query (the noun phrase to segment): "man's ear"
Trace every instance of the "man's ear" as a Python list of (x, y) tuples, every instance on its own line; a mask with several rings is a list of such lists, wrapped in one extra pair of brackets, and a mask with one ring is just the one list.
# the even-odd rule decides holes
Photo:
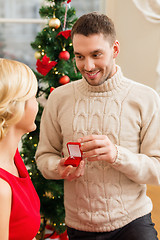
[(113, 45), (113, 58), (116, 58), (118, 55), (120, 51), (120, 45), (118, 41), (119, 40), (116, 40)]

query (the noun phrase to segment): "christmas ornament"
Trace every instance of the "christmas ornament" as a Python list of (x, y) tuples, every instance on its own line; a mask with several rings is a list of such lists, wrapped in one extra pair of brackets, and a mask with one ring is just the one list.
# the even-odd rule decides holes
[(69, 60), (70, 56), (70, 53), (69, 52), (65, 50), (65, 47), (59, 54), (59, 59), (62, 60), (67, 60), (65, 61)]
[(56, 88), (52, 87), (50, 89), (50, 93)]
[(51, 225), (46, 225), (45, 228), (45, 232), (44, 239), (49, 240), (53, 239), (58, 240), (69, 240), (67, 233), (67, 229), (64, 233), (59, 234), (55, 231), (54, 227), (50, 226)]
[(36, 64), (37, 68), (36, 68), (38, 72), (45, 76), (47, 75), (47, 73), (58, 63), (55, 61), (50, 61), (50, 58), (45, 55), (44, 56), (42, 59), (43, 60), (38, 59)]
[(57, 29), (60, 27), (61, 23), (59, 19), (55, 17), (52, 17), (54, 18), (50, 19), (49, 23), (49, 27)]
[(66, 25), (67, 16), (67, 12), (68, 4), (72, 1), (70, 0), (66, 1), (68, 2), (62, 2), (62, 4), (66, 4), (65, 11), (64, 22), (63, 29), (65, 29)]
[(64, 38), (69, 39), (67, 38), (71, 37), (71, 30), (64, 30), (66, 31), (62, 31), (57, 34), (57, 37), (62, 35)]
[(40, 52), (38, 51), (36, 51), (34, 55), (35, 58), (37, 59), (41, 59), (42, 56)]
[(50, 239), (54, 239), (59, 240), (60, 239), (58, 234), (56, 232), (54, 228), (50, 225), (46, 225), (45, 228), (45, 232), (44, 239), (49, 240)]
[(62, 76), (59, 80), (59, 83), (63, 85), (69, 83), (70, 82), (70, 78), (66, 75)]

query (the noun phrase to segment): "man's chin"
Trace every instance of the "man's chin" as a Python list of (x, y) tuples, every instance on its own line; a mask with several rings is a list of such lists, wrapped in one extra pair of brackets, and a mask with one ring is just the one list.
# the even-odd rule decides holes
[(103, 80), (102, 81), (93, 79), (94, 80), (88, 79), (84, 76), (83, 76), (85, 80), (86, 80), (89, 85), (94, 86), (98, 86), (103, 84), (106, 80), (105, 79)]

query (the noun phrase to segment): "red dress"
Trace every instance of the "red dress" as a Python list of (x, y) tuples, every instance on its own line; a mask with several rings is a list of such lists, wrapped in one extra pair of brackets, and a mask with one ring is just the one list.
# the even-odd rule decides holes
[(27, 170), (23, 161), (18, 151), (17, 151), (14, 158), (16, 166), (19, 172), (19, 177), (17, 177), (6, 171), (4, 169), (0, 168), (0, 178), (4, 179), (7, 183), (8, 182), (11, 188), (12, 192), (12, 203), (10, 219), (9, 228), (9, 240), (32, 240), (36, 235), (39, 229), (40, 225), (40, 202), (39, 198), (31, 181)]

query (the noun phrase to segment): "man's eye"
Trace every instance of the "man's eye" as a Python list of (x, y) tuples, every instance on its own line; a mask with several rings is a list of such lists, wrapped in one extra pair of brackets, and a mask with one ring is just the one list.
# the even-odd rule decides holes
[(99, 57), (103, 54), (99, 53), (96, 53), (98, 54), (94, 54), (93, 57), (97, 58), (95, 57)]
[(76, 59), (82, 59), (82, 56), (78, 55), (74, 57), (76, 57)]

